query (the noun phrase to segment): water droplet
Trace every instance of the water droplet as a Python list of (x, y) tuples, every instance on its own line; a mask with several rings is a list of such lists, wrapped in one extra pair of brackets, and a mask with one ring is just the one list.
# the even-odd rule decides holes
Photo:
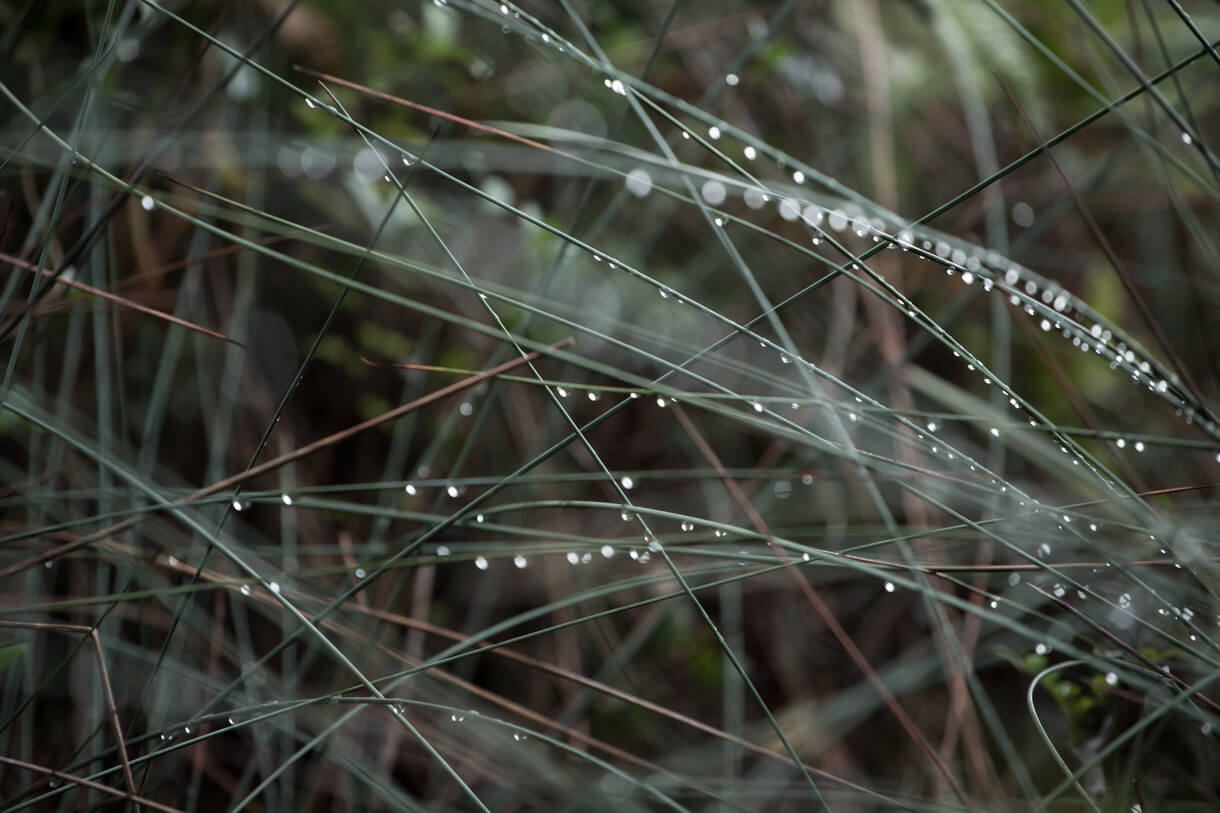
[(173, 555), (169, 555), (167, 558), (168, 565), (171, 567), (176, 567), (180, 561)]
[(782, 219), (789, 222), (795, 221), (800, 215), (801, 209), (800, 202), (789, 197), (780, 203), (778, 209), (779, 214)]
[(146, 211), (151, 211), (155, 206), (155, 201), (151, 195), (144, 195), (141, 199), (141, 206)]
[(764, 409), (763, 405), (758, 402), (752, 402), (751, 405), (753, 409), (756, 413), (762, 413)]
[(1048, 543), (1044, 542), (1038, 546), (1037, 552), (1040, 557), (1045, 559), (1050, 555), (1052, 551), (1051, 547)]
[(1182, 142), (1186, 145), (1191, 145), (1193, 142), (1192, 136), (1188, 132), (1183, 132), (1181, 136)]
[(575, 552), (569, 552), (566, 554), (566, 558), (569, 564), (574, 566), (579, 564), (580, 559), (579, 555)]
[(409, 495), (417, 495), (417, 488), (412, 484), (407, 484), (404, 489), (405, 493)]
[(567, 398), (569, 394), (568, 390), (563, 387), (557, 387), (556, 392), (559, 398)]
[(485, 520), (485, 515), (482, 513), (478, 513), (475, 519), (476, 523), (482, 524)]
[(717, 126), (711, 126), (708, 130), (708, 135), (710, 139), (714, 141), (718, 140), (721, 136), (721, 129)]
[(238, 500), (234, 500), (232, 503), (232, 507), (234, 511), (240, 512), (244, 510), (243, 504)]
[(249, 596), (251, 592), (251, 587), (247, 584), (243, 584), (240, 588), (241, 594), (245, 596)]
[(730, 73), (725, 76), (725, 81), (726, 85), (733, 86), (737, 86), (740, 80), (738, 75), (734, 73)]
[(665, 398), (658, 396), (656, 399), (656, 403), (658, 407), (663, 408), (667, 407), (667, 402)]
[(681, 531), (688, 532), (694, 529), (694, 523), (688, 520), (681, 521)]
[(591, 391), (587, 393), (587, 399), (591, 402), (597, 402), (601, 400), (601, 395), (599, 392)]
[(1050, 651), (1050, 649), (1045, 643), (1039, 642), (1035, 647), (1035, 653), (1039, 655), (1047, 655)]
[(450, 554), (450, 550), (448, 546), (444, 545), (438, 545), (436, 549), (436, 555), (439, 557), (446, 557)]
[(996, 609), (998, 606), (998, 601), (993, 599), (989, 603), (989, 607), (992, 609)]
[(653, 552), (659, 552), (662, 550), (662, 546), (660, 542), (655, 538), (649, 539), (648, 546), (649, 550)]
[(459, 496), (460, 492), (459, 488), (454, 485), (449, 485), (446, 490), (447, 495), (451, 498), (456, 498)]
[(896, 589), (894, 583), (887, 581), (884, 586), (885, 591), (889, 593), (893, 593)]
[(1066, 593), (1066, 589), (1060, 584), (1055, 584), (1052, 591), (1054, 596), (1058, 598), (1062, 598)]
[(615, 555), (615, 551), (614, 547), (609, 544), (603, 544), (600, 550), (602, 556), (607, 559), (611, 558)]
[(830, 213), (828, 220), (828, 224), (831, 229), (838, 232), (843, 231), (847, 226), (848, 221), (846, 214), (841, 210), (837, 209)]
[(316, 109), (316, 104), (312, 99), (307, 97), (304, 101), (309, 109)]
[(634, 480), (629, 476), (625, 476), (621, 478), (620, 483), (624, 490), (631, 490), (634, 486)]
[(1143, 441), (1138, 441), (1134, 444), (1134, 448), (1137, 453), (1143, 452), (1145, 448)]
[(792, 173), (792, 178), (795, 184), (803, 184), (806, 179), (805, 175), (801, 170), (797, 170)]
[(515, 566), (519, 569), (525, 569), (528, 565), (528, 560), (524, 555), (518, 554), (514, 558), (513, 562)]
[(1104, 679), (1106, 684), (1110, 686), (1115, 686), (1119, 683), (1118, 677), (1116, 673), (1111, 671), (1106, 674)]
[(638, 198), (644, 198), (650, 193), (653, 183), (651, 176), (644, 168), (635, 168), (628, 173), (625, 178), (625, 185), (628, 192), (632, 195)]
[(1128, 609), (1132, 603), (1132, 598), (1130, 593), (1124, 593), (1118, 597), (1117, 605), (1123, 609)]
[(717, 180), (708, 180), (701, 186), (701, 194), (706, 203), (715, 206), (722, 204), (725, 200), (727, 196), (727, 191), (725, 185)]
[(273, 581), (269, 583), (268, 587), (270, 591), (274, 594), (280, 594), (280, 587), (278, 583)]
[(293, 505), (293, 499), (289, 494), (285, 493), (281, 495), (281, 499), (284, 505), (289, 506)]
[(367, 575), (365, 569), (361, 568), (357, 568), (354, 572), (354, 577), (358, 580), (363, 580)]
[(482, 570), (487, 570), (489, 566), (488, 560), (484, 556), (480, 555), (475, 557), (474, 563), (477, 569)]
[(748, 145), (744, 147), (743, 154), (747, 160), (754, 160), (757, 155), (757, 150), (752, 146)]
[(743, 193), (743, 200), (747, 207), (753, 210), (758, 210), (765, 204), (768, 198), (764, 191), (756, 187), (749, 187)]

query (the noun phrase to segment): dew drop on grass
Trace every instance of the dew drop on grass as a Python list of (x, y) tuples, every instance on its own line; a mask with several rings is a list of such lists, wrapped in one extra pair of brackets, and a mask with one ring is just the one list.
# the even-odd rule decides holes
[(764, 409), (763, 405), (758, 402), (752, 402), (751, 406), (756, 413), (762, 413)]
[(803, 172), (799, 170), (797, 170), (792, 173), (792, 178), (794, 183), (798, 184), (802, 184), (805, 182), (806, 178)]
[(717, 126), (711, 126), (708, 130), (709, 139), (715, 141), (720, 139), (721, 133), (721, 129)]
[(417, 494), (417, 488), (412, 484), (407, 484), (404, 489), (405, 493), (412, 496)]
[(591, 402), (598, 402), (601, 398), (601, 394), (595, 391), (591, 391), (587, 393), (587, 399)]
[(756, 149), (752, 146), (746, 145), (743, 151), (744, 156), (748, 160), (754, 160), (757, 155)]
[(615, 555), (615, 551), (614, 547), (609, 544), (604, 544), (600, 550), (602, 556), (607, 559), (611, 558)]
[(515, 566), (519, 569), (525, 569), (528, 565), (528, 559), (524, 555), (518, 554), (514, 557), (513, 561)]
[(1035, 647), (1035, 653), (1038, 655), (1047, 655), (1050, 651), (1050, 649), (1045, 643), (1039, 642)]
[(725, 81), (726, 85), (733, 86), (737, 86), (740, 80), (738, 75), (734, 73), (730, 73), (725, 76)]
[(268, 587), (271, 592), (278, 595), (280, 592), (280, 587), (279, 583), (274, 581), (269, 583)]
[(668, 405), (664, 397), (657, 397), (656, 401), (657, 407), (664, 408)]
[(141, 200), (141, 206), (146, 211), (151, 211), (155, 206), (155, 199), (150, 195), (144, 195)]
[(566, 558), (569, 564), (574, 566), (579, 564), (580, 559), (579, 555), (575, 552), (569, 552), (566, 554)]
[(244, 510), (243, 504), (238, 500), (234, 500), (232, 503), (232, 507), (234, 511), (240, 512)]
[(749, 187), (743, 193), (743, 200), (746, 206), (753, 210), (758, 210), (767, 202), (767, 195), (760, 189), (756, 187)]
[(444, 545), (439, 545), (436, 549), (436, 555), (439, 557), (446, 557), (450, 554), (450, 550), (448, 546)]
[(285, 493), (281, 495), (281, 499), (284, 505), (289, 506), (293, 505), (293, 499), (289, 494)]
[(489, 566), (488, 560), (484, 556), (480, 555), (475, 558), (474, 563), (477, 569), (482, 570), (487, 570)]
[(836, 209), (830, 213), (828, 220), (828, 224), (831, 229), (838, 232), (843, 231), (847, 226), (848, 222), (846, 214), (841, 210)]
[(634, 480), (629, 476), (625, 476), (621, 478), (620, 483), (624, 490), (631, 490), (634, 486)]
[(1182, 142), (1186, 145), (1191, 145), (1193, 142), (1192, 136), (1188, 132), (1183, 132), (1181, 138)]
[(1037, 552), (1039, 556), (1044, 559), (1050, 555), (1052, 551), (1051, 547), (1048, 543), (1044, 542), (1038, 546)]
[(632, 195), (638, 198), (644, 198), (650, 193), (653, 183), (651, 176), (644, 168), (635, 168), (628, 173), (625, 178), (625, 185), (628, 192)]
[(722, 182), (713, 179), (705, 182), (701, 188), (701, 194), (705, 202), (711, 205), (716, 206), (722, 204), (725, 200), (727, 196), (727, 191), (725, 186)]
[(460, 492), (458, 488), (454, 485), (447, 486), (446, 492), (450, 498), (454, 498), (458, 497)]
[(251, 592), (251, 587), (247, 584), (243, 584), (240, 588), (241, 594), (245, 596), (249, 596)]
[(485, 515), (482, 513), (478, 513), (475, 519), (476, 523), (482, 524), (485, 520)]
[(1142, 453), (1146, 447), (1142, 441), (1138, 441), (1134, 444), (1134, 448), (1137, 453)]
[(789, 222), (795, 221), (801, 214), (800, 202), (792, 198), (788, 198), (781, 202), (778, 208), (779, 214), (782, 219)]
[(681, 521), (681, 531), (688, 532), (694, 529), (694, 523), (688, 520)]
[(1009, 574), (1007, 581), (1008, 581), (1009, 586), (1017, 586), (1021, 581), (1021, 577), (1020, 573), (1014, 572)]
[(367, 575), (366, 571), (362, 568), (357, 568), (354, 572), (354, 577), (358, 580), (363, 580)]
[(888, 593), (893, 593), (896, 589), (893, 583), (887, 581), (884, 586), (885, 591)]

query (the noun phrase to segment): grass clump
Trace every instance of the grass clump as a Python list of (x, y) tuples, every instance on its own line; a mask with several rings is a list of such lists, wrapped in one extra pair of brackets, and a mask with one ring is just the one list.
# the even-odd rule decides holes
[(1220, 466), (1215, 328), (1217, 191), (1215, 10), (1150, 4), (940, 3), (627, 4), (438, 2), (382, 7), (316, 2), (31, 4), (5, 14), (3, 306), (0, 784), (6, 810), (130, 805), (143, 809), (1213, 810), (1220, 627), (1214, 486)]

